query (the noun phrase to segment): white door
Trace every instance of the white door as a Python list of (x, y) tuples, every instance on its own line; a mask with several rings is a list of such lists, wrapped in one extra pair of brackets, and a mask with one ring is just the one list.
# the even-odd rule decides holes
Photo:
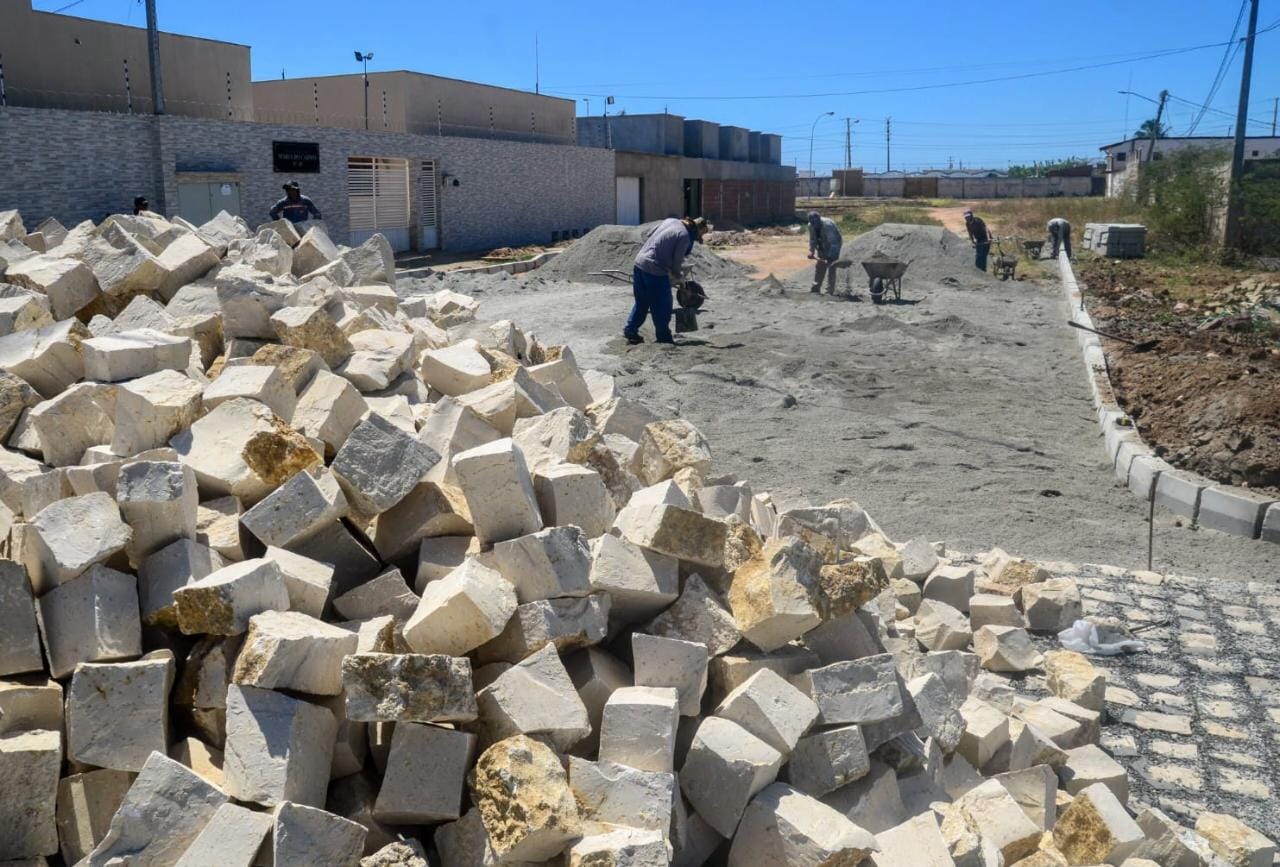
[(437, 166), (435, 160), (424, 160), (422, 164), (420, 185), (421, 239), (420, 247), (424, 250), (436, 249), (440, 246), (439, 235), (438, 181)]
[(616, 178), (617, 225), (639, 225), (641, 221), (641, 181), (640, 177), (620, 176)]
[(409, 163), (407, 159), (380, 157), (349, 157), (348, 162), (348, 184), (350, 245), (357, 246), (378, 232), (384, 235), (395, 252), (410, 250), (409, 187)]

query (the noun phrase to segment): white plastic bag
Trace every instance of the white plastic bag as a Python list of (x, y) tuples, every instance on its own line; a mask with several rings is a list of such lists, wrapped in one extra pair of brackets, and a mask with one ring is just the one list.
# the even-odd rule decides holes
[(1071, 627), (1057, 634), (1064, 648), (1086, 654), (1105, 656), (1113, 656), (1128, 652), (1140, 652), (1146, 650), (1144, 642), (1133, 640), (1123, 640), (1112, 643), (1104, 643), (1101, 639), (1096, 625), (1085, 620), (1077, 620)]

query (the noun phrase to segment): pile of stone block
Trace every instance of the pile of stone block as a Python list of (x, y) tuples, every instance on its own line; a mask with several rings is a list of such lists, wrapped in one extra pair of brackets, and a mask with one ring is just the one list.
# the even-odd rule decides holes
[[(474, 299), (451, 292), (399, 297), (389, 245), (379, 235), (354, 250), (280, 222), (253, 229), (225, 213), (201, 227), (146, 214), (27, 234), (18, 215), (0, 213), (0, 435), (0, 782), (0, 863), (251, 865), (746, 865), (1264, 867), (1276, 846), (1229, 815), (1203, 814), (1190, 830), (1155, 809), (1130, 804), (1126, 771), (1098, 746), (1105, 678), (1086, 658), (1043, 641), (1082, 615), (1078, 587), (997, 549), (975, 564), (921, 539), (897, 544), (853, 501), (784, 510), (740, 480), (715, 474), (708, 444), (695, 427), (619, 395), (609, 375), (580, 369), (569, 347), (546, 345), (511, 322), (481, 322)], [(1047, 698), (1022, 689), (1029, 671), (1043, 672)]]

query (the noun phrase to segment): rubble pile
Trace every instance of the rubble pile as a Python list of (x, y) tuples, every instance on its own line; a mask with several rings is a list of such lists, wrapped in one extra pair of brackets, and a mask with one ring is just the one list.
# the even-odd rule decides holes
[[(1085, 657), (1039, 641), (1082, 616), (1079, 588), (997, 548), (976, 565), (922, 539), (895, 545), (853, 501), (782, 510), (745, 482), (716, 474), (707, 442), (689, 422), (661, 416), (617, 393), (609, 376), (579, 368), (569, 347), (545, 345), (510, 322), (480, 321), (475, 300), (450, 290), (398, 298), (390, 248), (379, 235), (353, 250), (280, 221), (254, 229), (224, 213), (201, 227), (146, 214), (27, 234), (13, 212), (0, 215), (0, 435), (0, 514), (7, 529), (0, 592), (0, 859), (30, 864), (277, 865), (746, 865), (1264, 867), (1276, 846), (1232, 817), (1207, 812), (1188, 830), (1158, 810), (1130, 805), (1126, 771), (1098, 746), (1105, 678)], [(1019, 687), (1027, 671), (1043, 671), (1050, 696), (1036, 698)]]

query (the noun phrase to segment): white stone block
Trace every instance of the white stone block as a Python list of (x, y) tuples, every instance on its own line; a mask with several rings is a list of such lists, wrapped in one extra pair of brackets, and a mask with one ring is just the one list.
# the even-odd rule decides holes
[(729, 867), (787, 867), (798, 864), (845, 863), (856, 864), (879, 848), (875, 837), (829, 806), (783, 783), (774, 783), (761, 791), (749, 804), (736, 831), (728, 859)]
[(470, 559), (443, 578), (426, 584), (416, 610), (404, 625), (404, 639), (414, 651), (421, 653), (440, 653), (458, 656), (469, 652), (500, 635), (516, 610), (517, 600), (514, 586), (493, 569), (488, 568), (475, 559)]
[(1086, 744), (1066, 751), (1066, 761), (1056, 770), (1063, 789), (1073, 795), (1097, 783), (1106, 785), (1121, 804), (1127, 804), (1129, 797), (1129, 781), (1126, 769), (1095, 744)]
[(758, 672), (728, 695), (714, 711), (715, 715), (733, 721), (783, 754), (789, 756), (800, 738), (819, 717), (819, 707), (805, 694), (772, 671), (765, 669)]
[(225, 402), (238, 398), (253, 399), (268, 407), (283, 420), (289, 422), (294, 413), (297, 399), (292, 387), (274, 367), (247, 364), (233, 367), (225, 367), (215, 380), (204, 389), (202, 400), (205, 410), (210, 411)]
[(384, 560), (408, 566), (415, 552), (419, 551), (423, 538), (435, 536), (469, 536), (473, 531), (463, 496), (457, 489), (424, 480), (417, 485), (399, 502), (379, 515), (373, 533), (374, 546)]
[(153, 751), (166, 752), (169, 734), (168, 698), (175, 674), (173, 654), (164, 649), (132, 662), (106, 663), (84, 663), (76, 667), (67, 696), (68, 759), (88, 765), (137, 772), (141, 771)]
[(606, 761), (594, 762), (576, 756), (568, 758), (569, 783), (576, 799), (585, 834), (589, 835), (617, 826), (658, 831), (664, 840), (667, 836), (672, 823), (673, 800), (677, 793), (674, 774), (670, 772), (652, 772)]
[(701, 700), (707, 684), (707, 666), (709, 654), (705, 644), (637, 633), (632, 634), (632, 651), (636, 686), (675, 688), (679, 695), (681, 716), (698, 716), (701, 712)]
[(19, 290), (17, 294), (0, 298), (0, 337), (16, 332), (53, 325), (55, 321), (51, 315), (48, 297), (36, 293)]
[(0, 338), (0, 367), (28, 383), (43, 397), (50, 399), (84, 376), (83, 360), (79, 350), (79, 341), (90, 336), (89, 331), (76, 319), (65, 319), (53, 325), (20, 331)]
[(334, 566), (276, 547), (268, 546), (264, 555), (266, 559), (273, 560), (279, 566), (289, 599), (289, 610), (318, 618), (322, 617), (333, 590)]
[(1053, 841), (1058, 850), (1071, 862), (1080, 863), (1096, 862), (1119, 864), (1135, 851), (1144, 839), (1144, 833), (1105, 784), (1098, 783), (1077, 793), (1069, 806), (1058, 817), (1053, 830)]
[(234, 683), (266, 689), (281, 689), (317, 695), (338, 695), (342, 690), (342, 660), (347, 655), (356, 652), (358, 640), (356, 634), (295, 611), (266, 611), (252, 617), (233, 674)]
[(943, 565), (936, 567), (923, 583), (923, 598), (944, 603), (963, 613), (969, 613), (970, 597), (974, 596), (974, 570), (968, 567)]
[(616, 827), (601, 833), (587, 834), (574, 842), (565, 855), (565, 864), (569, 867), (590, 867), (597, 864), (608, 864), (620, 867), (667, 867), (671, 862), (671, 848), (659, 831), (638, 829), (627, 827)]
[(705, 718), (696, 731), (685, 762), (680, 772), (680, 785), (685, 796), (702, 818), (724, 837), (732, 836), (750, 800), (774, 780), (783, 761), (783, 756), (767, 744), (747, 732), (735, 723), (714, 716)]
[(61, 731), (63, 727), (63, 689), (57, 681), (37, 675), (33, 675), (12, 681), (0, 681), (0, 735), (37, 730)]
[(41, 633), (52, 674), (59, 679), (68, 676), (79, 663), (127, 659), (141, 654), (141, 637), (136, 580), (133, 576), (96, 564), (85, 574), (50, 591), (38, 600), (37, 605)]
[(56, 802), (62, 754), (61, 737), (59, 731), (31, 731), (0, 736), (0, 779), (5, 780), (5, 795), (0, 800), (0, 858), (9, 859), (35, 858), (58, 853), (59, 844), (56, 819)]
[(100, 843), (107, 833), (112, 818), (125, 797), (133, 778), (129, 772), (101, 769), (65, 777), (58, 783), (57, 810), (57, 830), (61, 853), (66, 864), (77, 864)]
[(481, 725), (490, 743), (519, 734), (543, 737), (561, 751), (567, 750), (591, 732), (587, 711), (554, 647), (547, 645), (504, 672), (476, 694)]
[(671, 477), (680, 469), (691, 468), (702, 474), (709, 472), (711, 464), (710, 448), (702, 434), (690, 423), (681, 418), (647, 424), (639, 441), (640, 446), (638, 475), (645, 484), (655, 484)]
[(1206, 840), (1213, 853), (1235, 867), (1267, 867), (1268, 862), (1273, 860), (1277, 852), (1276, 844), (1238, 819), (1227, 814), (1204, 812), (1197, 817), (1195, 827), (1196, 833)]
[(786, 773), (788, 782), (796, 789), (814, 797), (821, 797), (867, 775), (870, 765), (866, 744), (859, 726), (851, 725), (821, 730), (800, 738), (790, 755)]
[(240, 519), (243, 509), (240, 499), (234, 496), (227, 496), (201, 502), (197, 510), (197, 541), (207, 546), (228, 560), (238, 561), (245, 559), (245, 553), (242, 543), (240, 531)]
[(464, 563), (469, 556), (479, 553), (479, 548), (473, 536), (424, 537), (420, 542), (418, 565), (414, 589), (418, 594), (423, 594), (428, 583), (442, 579)]
[(312, 867), (345, 867), (358, 862), (365, 849), (365, 841), (368, 831), (363, 825), (317, 808), (286, 801), (277, 807), (272, 842), (273, 864), (280, 865), (297, 864)]
[(252, 867), (263, 844), (274, 825), (272, 815), (252, 811), (240, 806), (228, 803), (221, 806), (173, 867)]
[(990, 671), (1019, 673), (1040, 667), (1044, 657), (1035, 649), (1026, 630), (1019, 627), (1001, 626), (985, 626), (975, 631), (973, 640), (975, 652), (980, 656), (983, 668)]
[(430, 725), (402, 722), (395, 726), (387, 768), (374, 808), (374, 816), (380, 821), (395, 825), (436, 823), (460, 818), (467, 771), (475, 754), (476, 740), (475, 735)]
[(603, 401), (595, 401), (585, 410), (589, 418), (601, 434), (617, 434), (639, 443), (648, 424), (659, 421), (659, 417), (641, 402), (622, 397), (612, 397)]
[(968, 611), (971, 628), (976, 631), (987, 625), (1025, 628), (1026, 622), (1016, 605), (1012, 597), (999, 594), (976, 594), (970, 598)]
[(351, 343), (324, 309), (318, 306), (290, 306), (277, 311), (271, 316), (270, 321), (282, 343), (291, 346), (313, 350), (319, 354), (330, 368), (336, 368), (348, 358), (353, 350)]
[(354, 721), (469, 722), (477, 717), (476, 697), (472, 688), (471, 665), (467, 658), (438, 655), (371, 653), (350, 654), (342, 662), (343, 686), (347, 700), (347, 718)]
[(820, 709), (822, 725), (857, 723), (864, 724), (880, 722), (897, 717), (905, 710), (894, 658), (891, 654), (880, 654), (865, 659), (836, 663), (806, 672), (804, 676), (804, 688)]
[(379, 329), (368, 329), (350, 335), (350, 341), (354, 351), (348, 359), (334, 370), (364, 393), (377, 392), (387, 388), (410, 367), (413, 355), (414, 342), (411, 334)]
[(37, 255), (9, 265), (5, 272), (4, 279), (14, 285), (46, 295), (49, 299), (53, 316), (60, 320), (73, 316), (100, 294), (99, 284), (90, 267), (84, 263), (70, 258), (63, 258), (53, 255)]
[(353, 509), (369, 517), (386, 511), (399, 502), (420, 482), (427, 471), (439, 461), (439, 455), (379, 416), (373, 415), (356, 426), (337, 453), (331, 468)]
[[(741, 635), (736, 622), (719, 597), (698, 574), (692, 574), (686, 579), (684, 588), (677, 600), (651, 621), (645, 628), (648, 633), (663, 637), (704, 643), (713, 657), (727, 652), (740, 642)], [(671, 558), (640, 549), (648, 562), (657, 557), (675, 574), (676, 562)]]
[(131, 528), (132, 536), (126, 549), (130, 562), (137, 568), (152, 554), (180, 539), (195, 541), (196, 534), (198, 498), (196, 477), (192, 469), (176, 461), (132, 461), (122, 466), (117, 484), (116, 499), (122, 516)]
[[(593, 541), (589, 581), (593, 591), (609, 593), (611, 616), (622, 623), (635, 623), (652, 617), (670, 606), (679, 597), (678, 562), (673, 558), (640, 548), (621, 538), (606, 534)], [(732, 621), (726, 610), (722, 615)], [(681, 639), (685, 635), (670, 635)], [(656, 634), (665, 634), (651, 629)]]
[(174, 591), (180, 629), (186, 634), (237, 635), (246, 631), (251, 616), (268, 610), (283, 611), (288, 609), (289, 599), (280, 568), (273, 560), (255, 558), (226, 566), (199, 580)]
[(965, 723), (965, 728), (958, 747), (958, 752), (974, 767), (980, 769), (1010, 741), (1009, 717), (993, 706), (976, 698), (969, 698), (960, 706), (960, 713)]
[(960, 698), (948, 688), (943, 678), (936, 674), (926, 673), (907, 682), (906, 687), (922, 719), (922, 731), (934, 740), (945, 754), (950, 754), (958, 748), (966, 723), (959, 713)]
[(336, 720), (327, 709), (273, 691), (232, 684), (227, 691), (227, 745), (225, 755), (226, 790), (238, 800), (273, 806), (288, 800), (314, 807), (324, 803), (337, 727)]
[(588, 387), (568, 347), (562, 347), (560, 357), (553, 361), (529, 367), (528, 372), (535, 381), (545, 386), (554, 386), (569, 405), (583, 412), (593, 401)]
[(292, 419), (293, 426), (306, 436), (321, 440), (325, 445), (326, 454), (335, 454), (368, 411), (367, 403), (354, 386), (344, 378), (323, 370), (317, 372), (299, 396)]
[(333, 604), (335, 611), (344, 618), (351, 620), (365, 619), (385, 615), (392, 615), (401, 623), (406, 621), (418, 610), (419, 598), (410, 590), (398, 569), (393, 568), (335, 598)]
[(287, 305), (292, 288), (289, 284), (257, 269), (250, 264), (239, 263), (222, 267), (214, 281), (223, 322), (223, 330), (227, 337), (266, 339), (271, 341), (277, 337), (270, 320), (273, 314)]
[(348, 504), (337, 478), (324, 467), (315, 467), (297, 473), (246, 512), (240, 520), (243, 525), (267, 546), (283, 547), (294, 541), (307, 536), (347, 514)]
[(1046, 581), (1029, 584), (1021, 589), (1021, 607), (1025, 614), (1028, 628), (1034, 632), (1058, 632), (1068, 628), (1078, 619), (1083, 618), (1083, 605), (1077, 583), (1073, 578), (1054, 578)]
[(916, 640), (929, 651), (962, 650), (968, 647), (973, 635), (969, 622), (962, 612), (944, 603), (926, 599), (921, 604), (915, 616), (916, 632)]
[(484, 663), (503, 661), (514, 663), (549, 644), (562, 653), (578, 648), (596, 644), (604, 640), (608, 630), (609, 598), (608, 594), (593, 594), (582, 598), (569, 597), (541, 600), (519, 605), (501, 634), (475, 650), (477, 662)]
[(988, 780), (964, 794), (949, 807), (942, 825), (942, 834), (954, 840), (959, 829), (967, 829), (968, 834), (980, 834), (983, 844), (994, 848), (1002, 862), (1011, 864), (1035, 852), (1041, 840), (1043, 829), (1030, 819), (1006, 789), (997, 780)]
[(544, 527), (528, 470), (519, 448), (509, 439), (503, 439), (453, 455), (452, 461), (454, 470), (470, 511), (476, 535), (482, 546), (488, 547), (495, 543), (535, 533)]
[(521, 603), (566, 596), (584, 596), (591, 592), (591, 557), (586, 538), (578, 528), (570, 526), (551, 528), (495, 544), (493, 550), (494, 564), (503, 577), (513, 585)]
[(418, 361), (418, 368), (423, 380), (438, 392), (448, 396), (458, 396), (490, 385), (492, 374), (489, 363), (479, 351), (475, 341), (463, 341), (450, 347), (424, 351)]
[(195, 422), (200, 410), (202, 386), (176, 370), (164, 370), (121, 385), (116, 390), (116, 415), (111, 447), (115, 454), (126, 456), (166, 445), (172, 437)]
[(178, 452), (180, 460), (194, 470), (203, 495), (210, 497), (233, 495), (249, 506), (255, 504), (295, 473), (322, 463), (321, 458), (306, 439), (289, 427), (265, 405), (251, 399), (237, 398), (221, 404), (171, 440), (170, 445)]
[(164, 370), (183, 371), (189, 366), (192, 343), (189, 338), (176, 336), (152, 329), (138, 329), (89, 339), (82, 342), (81, 350), (84, 361), (86, 379), (102, 382), (115, 382), (142, 377)]
[(776, 649), (822, 623), (817, 607), (817, 593), (820, 581), (818, 571), (821, 563), (815, 550), (795, 537), (767, 542), (763, 549), (735, 571), (728, 593), (728, 603), (743, 637), (765, 652)]
[(546, 523), (557, 526), (573, 525), (579, 527), (588, 538), (593, 539), (605, 535), (616, 517), (615, 506), (598, 471), (577, 464), (563, 463), (538, 469), (533, 476), (537, 501), (542, 515)]
[(28, 415), (29, 423), (38, 436), (43, 461), (53, 466), (71, 466), (79, 463), (86, 450), (91, 447), (110, 443), (114, 435), (114, 417), (117, 393), (113, 386), (91, 383), (80, 383), (33, 408)]
[(206, 782), (191, 770), (156, 751), (151, 754), (111, 821), (107, 834), (83, 863), (87, 867), (106, 867), (128, 861), (141, 864), (171, 864), (176, 862), (228, 798), (224, 792)]
[(472, 794), (494, 855), (500, 863), (553, 859), (581, 834), (581, 824), (575, 800), (568, 784), (567, 776), (557, 756), (544, 744), (524, 736), (513, 736), (491, 746), (480, 756), (469, 780)]

